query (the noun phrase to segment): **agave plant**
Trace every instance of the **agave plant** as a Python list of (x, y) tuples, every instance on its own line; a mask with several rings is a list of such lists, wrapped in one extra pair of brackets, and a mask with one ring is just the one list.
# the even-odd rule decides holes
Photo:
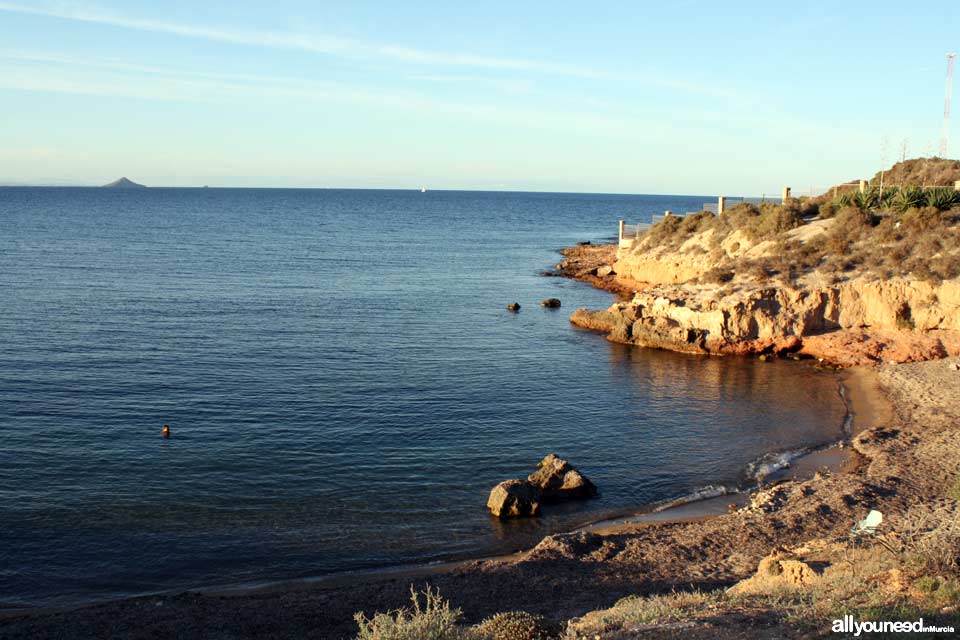
[(889, 209), (894, 207), (894, 204), (899, 193), (899, 188), (895, 187), (891, 187), (889, 188), (884, 188), (879, 194), (879, 207), (882, 209)]
[(900, 190), (895, 200), (894, 204), (896, 209), (902, 212), (912, 208), (919, 208), (926, 205), (927, 199), (924, 189), (918, 186), (907, 186)]
[(853, 204), (864, 211), (870, 210), (876, 208), (880, 202), (880, 198), (879, 189), (875, 188), (870, 188), (864, 191), (856, 193), (853, 198)]
[(848, 206), (852, 205), (854, 200), (854, 194), (848, 191), (838, 195), (833, 199), (832, 203), (836, 209), (839, 209)]
[(930, 206), (942, 211), (948, 210), (955, 204), (960, 204), (960, 192), (948, 187), (937, 187), (926, 190), (926, 203)]

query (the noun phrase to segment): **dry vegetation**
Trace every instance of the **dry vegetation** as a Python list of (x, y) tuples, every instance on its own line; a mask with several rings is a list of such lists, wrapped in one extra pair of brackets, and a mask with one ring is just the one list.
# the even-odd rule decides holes
[[(762, 282), (772, 278), (792, 282), (814, 273), (823, 281), (834, 282), (862, 275), (880, 278), (902, 276), (933, 282), (960, 277), (960, 192), (950, 187), (905, 186), (884, 188), (870, 187), (864, 192), (842, 192), (837, 195), (788, 200), (785, 204), (764, 203), (759, 206), (742, 202), (719, 216), (705, 211), (684, 217), (668, 217), (650, 229), (640, 243), (639, 249), (706, 253), (715, 267), (701, 278), (701, 282), (722, 284), (738, 278)], [(930, 176), (941, 181), (960, 176), (960, 161), (910, 161), (897, 165), (890, 173), (905, 176)], [(818, 233), (805, 236), (790, 232), (807, 222), (829, 220)]]
[(917, 158), (904, 161), (896, 164), (888, 170), (882, 172), (878, 172), (870, 182), (871, 186), (879, 186), (882, 178), (883, 184), (888, 186), (892, 185), (947, 186), (952, 187), (956, 181), (960, 180), (960, 160), (954, 160), (939, 158)]
[[(595, 611), (562, 625), (522, 611), (498, 614), (475, 626), (459, 626), (460, 613), (434, 591), (413, 595), (413, 608), (369, 618), (357, 614), (360, 632), (356, 640), (595, 640), (628, 640), (655, 637), (664, 630), (705, 628), (714, 637), (746, 637), (737, 634), (749, 627), (773, 628), (776, 637), (828, 636), (831, 621), (849, 614), (859, 621), (877, 620), (912, 621), (922, 617), (927, 624), (960, 627), (960, 509), (953, 493), (960, 493), (960, 480), (945, 499), (934, 505), (919, 505), (906, 512), (894, 525), (872, 536), (814, 541), (797, 549), (816, 570), (817, 577), (806, 585), (777, 582), (778, 563), (762, 562), (757, 575), (770, 581), (750, 590), (689, 591), (624, 598), (608, 609)], [(786, 549), (779, 557), (799, 558)]]

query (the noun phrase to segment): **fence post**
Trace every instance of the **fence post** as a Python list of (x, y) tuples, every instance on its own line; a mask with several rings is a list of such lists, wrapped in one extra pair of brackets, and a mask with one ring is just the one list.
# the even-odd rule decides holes
[(791, 187), (787, 186), (783, 188), (782, 195), (782, 204), (786, 204), (791, 196)]
[(618, 231), (618, 241), (622, 241), (624, 236), (624, 228), (625, 224), (624, 220), (619, 220)]
[(719, 196), (718, 201), (718, 205), (717, 209), (718, 213), (718, 216), (723, 214), (725, 210), (726, 197), (722, 196)]
[[(664, 212), (664, 216), (667, 217), (671, 216), (673, 211), (667, 210)], [(957, 188), (960, 189), (960, 187)], [(959, 182), (958, 184), (960, 184)]]
[(859, 180), (859, 190), (861, 193), (865, 193), (867, 188), (867, 181), (863, 179)]

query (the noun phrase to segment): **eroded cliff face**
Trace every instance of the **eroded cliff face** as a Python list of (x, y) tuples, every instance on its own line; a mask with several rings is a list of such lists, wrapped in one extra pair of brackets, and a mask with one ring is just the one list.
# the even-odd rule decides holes
[[(953, 280), (938, 284), (901, 279), (881, 281), (854, 280), (841, 284), (810, 288), (740, 286), (731, 292), (716, 285), (663, 285), (640, 291), (629, 302), (620, 302), (599, 313), (579, 308), (570, 319), (574, 324), (605, 332), (612, 341), (693, 353), (714, 354), (776, 353), (797, 351), (844, 366), (890, 361), (904, 362), (943, 357), (960, 351), (960, 282)], [(668, 259), (651, 273), (662, 274), (673, 266)]]

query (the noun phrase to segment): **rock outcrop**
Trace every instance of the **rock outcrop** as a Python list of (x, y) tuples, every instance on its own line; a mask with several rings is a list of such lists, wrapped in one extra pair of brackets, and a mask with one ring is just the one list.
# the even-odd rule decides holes
[(522, 306), (518, 303), (514, 302), (509, 304), (504, 308), (509, 311), (514, 312), (518, 312)]
[(555, 503), (570, 500), (591, 498), (598, 494), (596, 486), (567, 461), (553, 454), (549, 454), (538, 465), (538, 469), (525, 480), (515, 479), (502, 482), (493, 488), (488, 498), (487, 505), (493, 516), (504, 518), (534, 516), (538, 515), (541, 503)]
[(749, 579), (739, 582), (728, 590), (729, 594), (742, 595), (764, 594), (775, 592), (785, 589), (792, 589), (808, 587), (817, 581), (818, 574), (811, 564), (806, 563), (795, 554), (783, 548), (778, 548), (760, 561), (756, 574)]
[(539, 469), (528, 477), (528, 482), (539, 490), (544, 502), (558, 502), (575, 499), (584, 499), (593, 497), (597, 495), (597, 489), (594, 484), (573, 467), (569, 462), (560, 458), (554, 454), (548, 454), (538, 465)]
[(638, 292), (631, 301), (614, 303), (607, 311), (576, 310), (570, 319), (575, 325), (605, 332), (612, 341), (693, 353), (720, 354), (775, 353), (796, 351), (845, 366), (891, 361), (904, 362), (930, 359), (960, 352), (960, 282), (953, 280), (937, 284), (901, 279), (868, 282), (858, 281), (810, 289), (783, 287), (746, 288), (725, 294), (717, 287), (688, 285), (683, 287), (662, 286)]
[(502, 482), (492, 489), (486, 505), (494, 516), (504, 518), (534, 516), (539, 515), (540, 505), (540, 491), (528, 481), (515, 479)]
[(559, 299), (550, 297), (545, 299), (540, 302), (540, 306), (550, 308), (557, 308), (561, 307), (561, 302)]

